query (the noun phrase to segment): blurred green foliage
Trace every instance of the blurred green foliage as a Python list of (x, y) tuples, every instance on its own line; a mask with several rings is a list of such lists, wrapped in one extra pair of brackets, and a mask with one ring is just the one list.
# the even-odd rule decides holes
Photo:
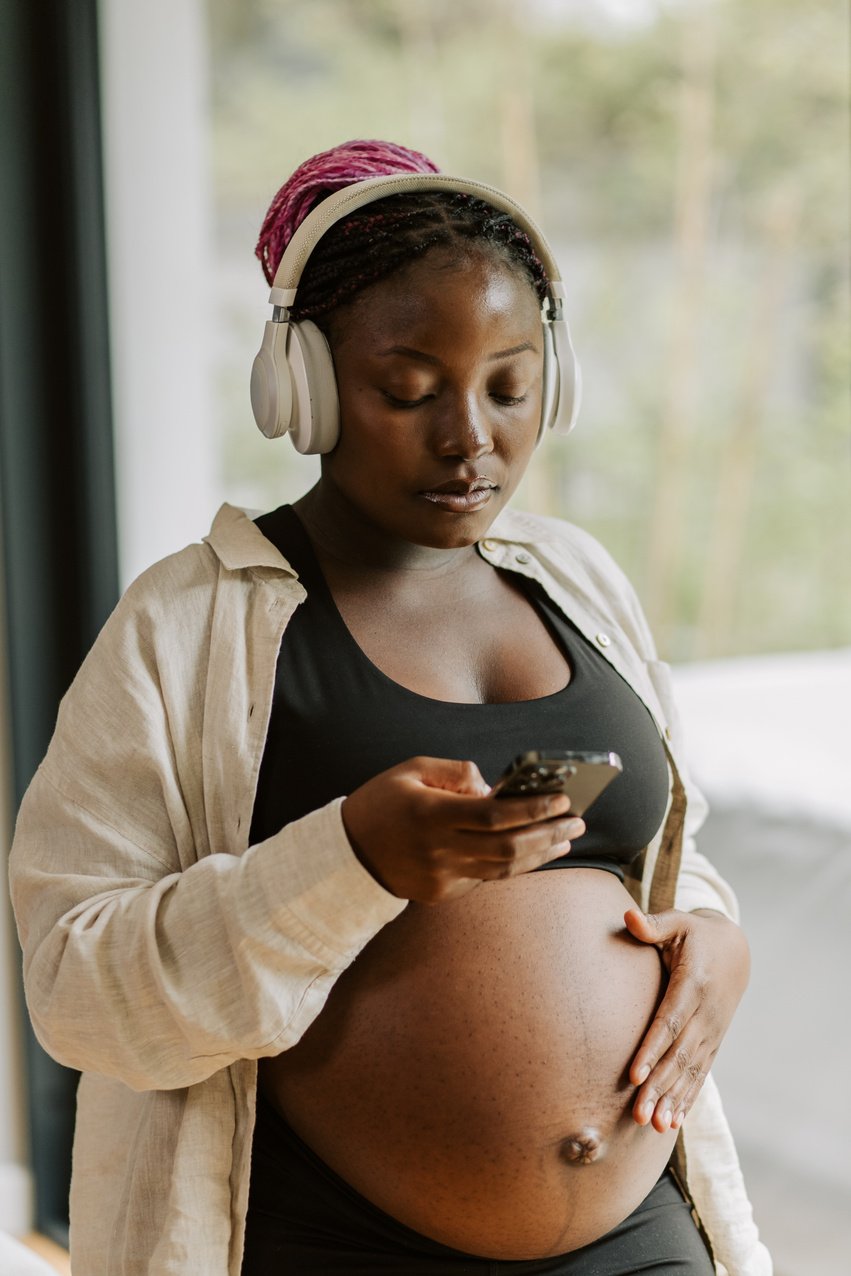
[(251, 437), (246, 410), (246, 374), (265, 313), (265, 285), (226, 282), (247, 275), (255, 234), (271, 195), (301, 159), (352, 136), (388, 137), (431, 153), (444, 169), (503, 185), (538, 215), (556, 249), (573, 298), (570, 318), (585, 372), (586, 396), (580, 427), (570, 439), (546, 441), (520, 494), (528, 504), (583, 524), (615, 553), (648, 603), (662, 653), (674, 659), (840, 645), (851, 639), (851, 457), (849, 453), (849, 265), (848, 12), (841, 0), (645, 0), (626, 22), (598, 0), (208, 0), (212, 57), (212, 119), (223, 332), (219, 386), (223, 464), (234, 496), (260, 508), (289, 498), (311, 480), (309, 464)]

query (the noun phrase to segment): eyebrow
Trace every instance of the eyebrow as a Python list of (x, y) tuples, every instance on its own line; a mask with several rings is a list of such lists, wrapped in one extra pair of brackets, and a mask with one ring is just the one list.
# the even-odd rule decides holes
[[(441, 360), (437, 357), (404, 345), (397, 345), (377, 352), (379, 357), (386, 357), (396, 355), (402, 355), (432, 365), (439, 365)], [(534, 343), (530, 341), (526, 341), (516, 346), (505, 350), (495, 352), (487, 357), (487, 361), (492, 362), (528, 351), (536, 351)]]

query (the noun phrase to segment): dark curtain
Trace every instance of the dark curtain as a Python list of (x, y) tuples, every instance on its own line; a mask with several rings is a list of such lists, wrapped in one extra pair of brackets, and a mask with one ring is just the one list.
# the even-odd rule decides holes
[[(59, 700), (118, 596), (118, 577), (109, 374), (96, 0), (0, 0), (0, 164), (0, 483), (14, 800), (17, 804), (48, 745)], [(39, 1230), (62, 1242), (67, 1240), (67, 1203), (76, 1074), (54, 1063), (28, 1033), (29, 1118)]]

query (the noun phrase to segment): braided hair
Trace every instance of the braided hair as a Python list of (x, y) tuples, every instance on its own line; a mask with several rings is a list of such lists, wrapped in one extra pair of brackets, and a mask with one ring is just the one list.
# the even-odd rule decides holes
[[(291, 315), (295, 320), (310, 319), (318, 323), (371, 285), (402, 270), (437, 247), (466, 256), (477, 248), (493, 253), (526, 277), (542, 303), (549, 280), (528, 236), (508, 214), (467, 193), (435, 190), (397, 193), (362, 206), (331, 226), (318, 242), (306, 264)], [(278, 192), (266, 216), (256, 252), (271, 284), (287, 243), (303, 218), (332, 191), (368, 178), (403, 172), (438, 172), (428, 157), (387, 142), (349, 142), (306, 161)]]

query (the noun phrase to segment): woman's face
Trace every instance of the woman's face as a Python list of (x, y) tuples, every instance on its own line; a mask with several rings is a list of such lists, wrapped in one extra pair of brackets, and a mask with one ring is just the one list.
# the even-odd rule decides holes
[(486, 251), (459, 258), (442, 250), (434, 250), (403, 272), (368, 289), (340, 314), (329, 333), (340, 397), (341, 435), (337, 447), (323, 458), (322, 485), (326, 499), (341, 498), (351, 514), (391, 540), (442, 548), (464, 547), (480, 539), (515, 490), (535, 447), (541, 416), (543, 345), (539, 302), (527, 279)]

